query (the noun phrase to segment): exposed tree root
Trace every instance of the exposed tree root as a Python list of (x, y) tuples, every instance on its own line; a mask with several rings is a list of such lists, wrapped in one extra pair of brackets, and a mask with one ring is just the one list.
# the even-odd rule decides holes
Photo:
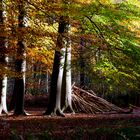
[(112, 111), (118, 113), (131, 113), (133, 110), (126, 111), (126, 110), (119, 107), (109, 102), (102, 98), (97, 96), (93, 91), (87, 91), (73, 85), (72, 87), (73, 89), (72, 99), (74, 110), (77, 112), (90, 113), (94, 114), (99, 113), (109, 112)]
[(55, 108), (54, 111), (50, 112), (46, 112), (42, 114), (44, 115), (53, 116), (58, 116), (65, 117), (65, 114), (59, 109)]
[(65, 106), (62, 108), (62, 112), (69, 112), (73, 114), (75, 114), (74, 110), (73, 109), (72, 105), (67, 105), (69, 106)]

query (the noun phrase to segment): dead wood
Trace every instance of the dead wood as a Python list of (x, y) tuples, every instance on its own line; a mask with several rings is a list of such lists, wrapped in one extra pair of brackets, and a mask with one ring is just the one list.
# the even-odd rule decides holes
[(126, 111), (126, 110), (119, 107), (98, 96), (94, 93), (95, 92), (90, 90), (88, 91), (87, 91), (76, 86), (75, 87), (75, 82), (72, 86), (72, 99), (74, 100), (72, 100), (74, 108), (76, 112), (90, 113), (94, 114), (99, 113), (111, 112), (122, 113), (130, 113), (133, 111)]

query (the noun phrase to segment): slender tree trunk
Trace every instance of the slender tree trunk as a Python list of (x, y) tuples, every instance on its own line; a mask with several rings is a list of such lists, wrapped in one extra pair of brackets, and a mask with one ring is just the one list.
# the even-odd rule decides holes
[(81, 38), (80, 43), (80, 55), (79, 60), (80, 58), (79, 62), (80, 60), (80, 87), (83, 88), (84, 88), (85, 84), (85, 62), (84, 57), (85, 49), (84, 48), (86, 44), (85, 45), (85, 40)]
[(61, 54), (60, 61), (59, 70), (57, 82), (57, 87), (56, 102), (55, 111), (56, 113), (59, 112), (57, 113), (62, 114), (61, 107), (61, 100), (62, 86), (62, 82), (64, 71), (64, 66), (66, 49), (64, 48), (62, 48), (60, 52)]
[(1, 89), (0, 93), (1, 91), (1, 96), (0, 109), (0, 114), (1, 114), (3, 110), (6, 114), (8, 114), (6, 101), (6, 97), (7, 87), (7, 77), (5, 76), (4, 75), (2, 79), (0, 79), (0, 86), (1, 84), (0, 89), (1, 87), (0, 91)]
[[(16, 72), (20, 74), (18, 78), (17, 76), (15, 79), (14, 91), (16, 95), (15, 102), (14, 114), (17, 115), (21, 115), (25, 114), (24, 109), (24, 102), (25, 86), (25, 75), (26, 65), (25, 56), (26, 58), (25, 49), (24, 39), (25, 38), (21, 37), (20, 32), (19, 34), (17, 48), (17, 56), (15, 64), (16, 66)], [(19, 30), (24, 28), (26, 27), (25, 22), (25, 6), (22, 0), (21, 0), (19, 4), (19, 9), (18, 24)]]
[[(6, 43), (6, 38), (5, 36), (1, 36), (0, 39), (0, 68), (1, 66), (0, 75), (0, 97), (1, 95), (0, 100), (1, 98), (0, 103), (0, 114), (1, 114), (3, 110), (6, 114), (8, 114), (6, 100), (7, 84), (7, 77), (5, 72), (6, 66), (6, 51), (7, 47), (6, 45), (7, 41)], [(4, 20), (4, 7), (3, 0), (0, 0), (0, 31), (3, 35), (5, 30), (4, 23), (5, 25)]]
[(67, 44), (66, 51), (65, 63), (64, 70), (63, 79), (62, 83), (63, 81), (62, 88), (62, 94), (61, 101), (62, 99), (61, 103), (62, 111), (68, 110), (69, 111), (74, 113), (74, 111), (72, 107), (72, 96), (71, 81), (71, 44), (69, 39)]
[(49, 92), (49, 75), (48, 70), (45, 78), (45, 90), (48, 94)]

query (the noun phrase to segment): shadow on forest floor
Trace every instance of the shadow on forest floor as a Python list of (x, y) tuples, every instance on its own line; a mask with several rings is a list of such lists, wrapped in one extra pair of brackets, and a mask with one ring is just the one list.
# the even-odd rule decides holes
[(114, 112), (110, 112), (95, 114), (87, 114), (77, 113), (74, 115), (67, 114), (66, 117), (59, 117), (53, 116), (55, 117), (44, 116), (42, 115), (45, 110), (46, 110), (46, 106), (48, 97), (46, 95), (42, 96), (42, 95), (37, 96), (27, 95), (25, 98), (25, 109), (26, 109), (28, 113), (32, 114), (33, 115), (25, 116), (6, 116), (4, 115), (0, 117), (0, 140), (139, 140), (140, 138), (140, 108), (134, 109), (132, 113), (129, 114), (121, 113), (118, 114)]

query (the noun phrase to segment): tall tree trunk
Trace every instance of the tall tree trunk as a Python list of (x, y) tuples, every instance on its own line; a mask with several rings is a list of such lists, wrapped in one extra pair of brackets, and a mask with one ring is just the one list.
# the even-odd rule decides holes
[[(17, 76), (15, 79), (14, 91), (16, 96), (15, 100), (15, 104), (14, 113), (16, 115), (21, 115), (25, 114), (24, 109), (24, 102), (25, 86), (25, 77), (26, 63), (25, 59), (26, 55), (25, 52), (25, 48), (26, 48), (24, 43), (24, 39), (20, 33), (19, 34), (17, 48), (17, 57), (15, 63), (16, 72), (20, 74), (18, 78)], [(19, 30), (24, 29), (26, 27), (25, 22), (26, 24), (25, 19), (25, 6), (22, 0), (20, 0), (20, 2), (18, 6), (19, 10), (18, 23)]]
[(83, 88), (84, 88), (85, 84), (85, 63), (84, 56), (85, 50), (84, 48), (86, 45), (85, 41), (86, 43), (85, 39), (82, 39), (81, 37), (80, 44), (80, 55), (79, 59), (80, 63), (80, 87)]
[[(6, 37), (1, 35), (0, 40), (0, 68), (1, 66), (0, 75), (0, 99), (1, 97), (0, 104), (0, 114), (1, 114), (3, 110), (6, 114), (8, 114), (7, 109), (6, 99), (7, 85), (7, 77), (5, 72), (6, 66), (6, 46), (7, 48), (6, 43)], [(5, 30), (4, 23), (5, 25), (4, 20), (4, 7), (3, 0), (0, 0), (0, 31), (3, 35)]]
[(61, 89), (62, 83), (63, 71), (63, 67), (65, 59), (65, 48), (63, 48), (63, 36), (65, 25), (64, 21), (62, 21), (62, 16), (60, 19), (58, 32), (59, 34), (58, 38), (57, 39), (56, 49), (55, 54), (53, 68), (51, 79), (50, 92), (49, 102), (46, 114), (58, 114), (58, 115), (62, 114), (60, 104), (61, 106)]
[(55, 51), (55, 55), (54, 60), (53, 69), (51, 79), (50, 92), (49, 101), (46, 113), (44, 113), (48, 115), (54, 112), (54, 110), (56, 102), (57, 87), (57, 82), (59, 70), (60, 58), (60, 52), (59, 51)]
[(71, 70), (70, 66), (71, 56), (71, 50), (70, 43), (68, 35), (69, 30), (70, 26), (69, 25), (69, 21), (68, 17), (64, 16), (61, 16), (59, 22), (59, 27), (58, 31), (59, 35), (57, 39), (57, 41), (55, 55), (53, 67), (52, 77), (51, 82), (50, 97), (48, 107), (48, 109), (45, 114), (52, 114), (57, 115), (64, 116), (63, 112), (65, 108), (69, 107), (72, 111), (71, 98)]
[(45, 92), (49, 93), (49, 75), (48, 70), (46, 74), (45, 77), (46, 75), (45, 80)]
[(61, 103), (62, 111), (65, 111), (67, 108), (67, 110), (73, 112), (74, 114), (74, 111), (72, 107), (72, 96), (71, 81), (71, 43), (69, 39), (68, 37), (66, 49), (65, 61), (64, 72), (63, 76), (63, 80), (62, 83), (63, 81), (62, 88), (62, 94), (61, 101), (62, 99)]

